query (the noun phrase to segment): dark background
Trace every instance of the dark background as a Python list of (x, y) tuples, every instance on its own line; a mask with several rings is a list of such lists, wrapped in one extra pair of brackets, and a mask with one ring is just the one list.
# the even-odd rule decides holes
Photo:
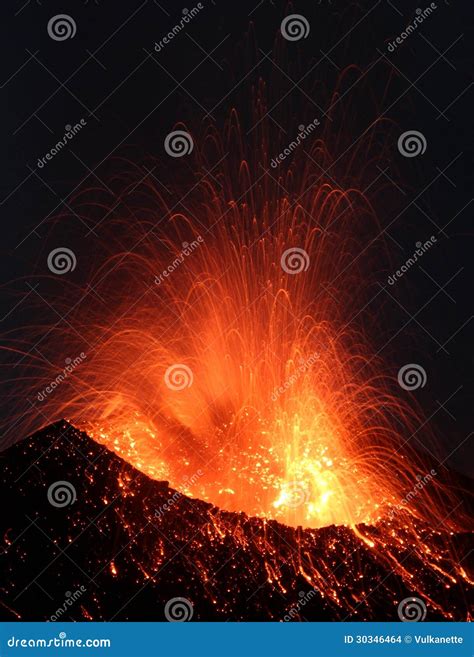
[[(51, 218), (67, 208), (68, 200), (83, 184), (107, 184), (108, 165), (115, 156), (161, 156), (164, 138), (179, 120), (198, 123), (210, 110), (217, 123), (224, 121), (242, 88), (238, 83), (255, 65), (246, 82), (274, 76), (273, 64), (258, 53), (271, 51), (283, 16), (301, 12), (311, 24), (310, 38), (296, 43), (291, 56), (298, 59), (302, 75), (321, 59), (313, 74), (332, 83), (343, 68), (353, 63), (366, 68), (384, 53), (394, 68), (402, 96), (386, 113), (403, 130), (416, 129), (425, 135), (428, 146), (423, 158), (401, 159), (394, 143), (393, 158), (385, 173), (395, 181), (401, 209), (388, 206), (380, 221), (391, 228), (385, 234), (396, 270), (415, 251), (415, 243), (436, 234), (438, 243), (389, 292), (380, 321), (385, 329), (373, 337), (374, 351), (384, 348), (389, 360), (396, 354), (398, 363), (421, 363), (427, 372), (428, 384), (415, 394), (442, 441), (451, 466), (469, 472), (472, 461), (472, 316), (472, 109), (472, 77), (469, 46), (473, 39), (471, 2), (439, 0), (437, 10), (392, 54), (385, 47), (413, 18), (417, 5), (423, 9), (430, 3), (320, 1), (293, 2), (204, 2), (205, 8), (158, 54), (153, 45), (181, 20), (183, 7), (190, 9), (196, 4), (148, 0), (139, 2), (22, 0), (2, 3), (1, 128), (3, 136), (0, 205), (2, 227), (0, 270), (4, 293), (0, 331), (12, 330), (27, 321), (21, 311), (30, 289), (24, 284), (45, 266), (45, 244), (52, 228)], [(91, 251), (102, 230), (90, 233), (73, 214), (52, 241), (59, 246), (73, 230), (76, 253)], [(48, 38), (47, 20), (59, 12), (71, 15), (78, 26), (75, 38), (60, 43)], [(77, 123), (83, 117), (88, 125), (42, 170), (35, 164), (64, 134), (64, 125)], [(370, 87), (383, 112), (387, 62), (380, 62), (371, 69)], [(253, 26), (255, 62), (249, 54), (247, 33), (251, 22)], [(362, 103), (354, 123), (364, 127), (365, 108)], [(306, 102), (299, 88), (290, 90), (296, 101)], [(379, 280), (384, 284), (392, 270), (389, 264)], [(252, 117), (242, 117), (248, 127)], [(321, 52), (329, 53), (332, 64)]]

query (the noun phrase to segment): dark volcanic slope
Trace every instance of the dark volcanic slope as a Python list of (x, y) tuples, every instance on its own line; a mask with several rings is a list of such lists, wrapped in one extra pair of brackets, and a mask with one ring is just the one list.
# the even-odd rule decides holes
[[(438, 531), (419, 530), (429, 536), (433, 550), (430, 565), (422, 562), (410, 536), (388, 525), (377, 529), (360, 527), (367, 540), (344, 527), (315, 530), (292, 529), (280, 524), (221, 511), (206, 503), (179, 495), (165, 483), (153, 481), (63, 421), (6, 450), (0, 457), (1, 545), (0, 619), (5, 620), (165, 620), (165, 605), (171, 598), (186, 598), (192, 606), (193, 620), (397, 620), (397, 605), (402, 599), (413, 595), (423, 598), (428, 608), (427, 620), (463, 620), (467, 618), (468, 592), (466, 581), (453, 573), (453, 563), (447, 560), (446, 537)], [(469, 534), (452, 537), (450, 551), (468, 572)], [(66, 482), (75, 501), (64, 506), (56, 506), (72, 500), (49, 488), (57, 482)], [(395, 557), (404, 567), (393, 572)], [(367, 541), (372, 539), (380, 548), (373, 551)]]

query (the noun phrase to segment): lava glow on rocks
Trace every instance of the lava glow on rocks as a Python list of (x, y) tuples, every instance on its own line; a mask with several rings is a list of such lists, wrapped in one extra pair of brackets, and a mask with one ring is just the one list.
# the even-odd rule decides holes
[[(168, 487), (164, 482), (153, 481), (89, 437), (62, 421), (9, 448), (4, 454), (0, 476), (0, 495), (5, 499), (16, 499), (16, 505), (6, 505), (0, 520), (0, 536), (4, 537), (0, 559), (4, 574), (0, 610), (1, 619), (48, 620), (56, 611), (65, 591), (85, 591), (61, 620), (164, 620), (163, 611), (170, 595), (188, 598), (194, 609), (194, 620), (236, 621), (343, 620), (396, 620), (399, 601), (418, 591), (429, 610), (430, 620), (468, 620), (472, 582), (470, 558), (471, 536), (467, 533), (450, 534), (443, 526), (432, 528), (404, 510), (374, 526), (360, 525), (354, 528), (335, 526), (318, 529), (293, 528), (271, 520), (223, 511), (203, 501), (190, 498)], [(60, 476), (77, 487), (77, 501), (58, 510), (46, 500), (45, 487)], [(47, 578), (48, 592), (42, 598), (30, 581), (40, 573)], [(35, 517), (25, 529), (24, 516)], [(40, 462), (41, 469), (27, 466)], [(50, 554), (54, 543), (55, 558)]]

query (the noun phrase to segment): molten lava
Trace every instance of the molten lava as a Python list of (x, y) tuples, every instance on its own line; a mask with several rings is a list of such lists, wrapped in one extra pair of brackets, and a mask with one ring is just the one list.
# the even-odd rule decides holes
[[(154, 235), (148, 236), (141, 253), (127, 255), (129, 273), (140, 270), (148, 284), (140, 283), (117, 312), (111, 326), (100, 326), (103, 337), (90, 365), (94, 378), (88, 386), (94, 398), (85, 415), (97, 414), (81, 427), (149, 476), (169, 480), (173, 487), (227, 509), (281, 520), (288, 524), (314, 527), (377, 521), (385, 504), (398, 500), (390, 470), (399, 470), (400, 455), (387, 446), (397, 438), (389, 411), (403, 420), (401, 402), (387, 394), (371, 368), (353, 326), (341, 322), (336, 309), (340, 298), (332, 299), (319, 282), (342, 271), (347, 255), (336, 250), (350, 222), (367, 220), (367, 204), (361, 196), (323, 186), (310, 196), (311, 206), (304, 214), (298, 203), (293, 208), (287, 199), (266, 203), (258, 217), (250, 206), (232, 203), (227, 212), (215, 189), (204, 227), (190, 216), (171, 215), (165, 230), (177, 232), (176, 240), (168, 239), (165, 258)], [(157, 284), (156, 273), (176, 262), (168, 276)], [(407, 486), (416, 473), (408, 471), (399, 484)]]
[[(168, 480), (173, 488), (226, 509), (275, 519), (292, 526), (320, 527), (330, 524), (376, 523), (403, 499), (427, 470), (409, 441), (418, 424), (416, 413), (401, 398), (390, 371), (373, 352), (369, 332), (378, 330), (378, 292), (371, 287), (384, 244), (376, 243), (382, 233), (373, 203), (382, 192), (372, 180), (371, 201), (360, 190), (367, 187), (368, 171), (382, 156), (377, 119), (356, 143), (350, 130), (346, 136), (335, 92), (333, 123), (343, 127), (336, 137), (329, 122), (295, 151), (292, 160), (276, 171), (268, 164), (286, 137), (270, 138), (263, 99), (258, 96), (254, 116), (261, 122), (247, 146), (235, 110), (219, 132), (212, 123), (194, 135), (193, 153), (161, 164), (163, 168), (175, 167), (174, 195), (131, 165), (129, 185), (119, 175), (112, 209), (102, 190), (84, 190), (72, 201), (87, 223), (99, 208), (105, 214), (94, 227), (105, 235), (96, 243), (85, 288), (78, 289), (78, 302), (71, 304), (72, 286), (52, 275), (55, 285), (65, 284), (63, 297), (56, 287), (54, 304), (68, 320), (42, 330), (41, 351), (29, 364), (28, 379), (40, 388), (55, 375), (49, 364), (57, 362), (57, 344), (70, 356), (83, 352), (87, 354), (68, 381), (34, 407), (32, 424), (64, 417), (152, 478)], [(430, 495), (417, 495), (408, 513), (422, 519), (441, 518), (448, 506), (433, 507), (432, 499), (441, 495), (439, 482), (432, 480)], [(32, 353), (16, 344), (15, 351)]]
[[(121, 502), (111, 515), (127, 535), (125, 546), (133, 556), (136, 538), (144, 529), (148, 538), (132, 558), (133, 582), (151, 580), (176, 558), (168, 545), (192, 544), (188, 562), (178, 568), (172, 587), (195, 577), (221, 618), (243, 604), (246, 619), (247, 603), (240, 594), (241, 571), (249, 572), (246, 591), (260, 586), (264, 573), (266, 591), (297, 594), (300, 579), (337, 610), (341, 604), (357, 620), (359, 607), (377, 603), (368, 600), (390, 577), (390, 605), (397, 604), (399, 592), (421, 591), (430, 607), (449, 620), (461, 614), (442, 601), (444, 590), (471, 585), (472, 575), (460, 563), (450, 535), (466, 530), (458, 496), (432, 466), (442, 460), (422, 458), (411, 440), (415, 434), (434, 455), (435, 440), (414, 399), (395, 382), (401, 363), (386, 350), (393, 337), (384, 326), (382, 279), (390, 266), (384, 242), (391, 197), (379, 165), (392, 158), (396, 144), (391, 125), (376, 108), (370, 116), (370, 97), (360, 82), (367, 73), (348, 66), (331, 97), (323, 98), (327, 85), (318, 85), (318, 98), (326, 109), (323, 119), (287, 108), (284, 133), (268, 115), (271, 90), (261, 80), (252, 88), (253, 112), (232, 110), (229, 117), (199, 126), (175, 125), (181, 134), (190, 132), (194, 147), (183, 157), (168, 156), (169, 134), (157, 160), (119, 160), (119, 173), (101, 172), (108, 185), (81, 190), (67, 204), (91, 231), (72, 242), (72, 224), (59, 217), (54, 227), (66, 224), (78, 265), (67, 276), (41, 275), (40, 313), (29, 309), (24, 331), (6, 336), (3, 351), (12, 359), (14, 388), (7, 377), (5, 403), (18, 409), (10, 424), (21, 437), (64, 418), (153, 479), (170, 482), (149, 504), (146, 477), (134, 488), (129, 465), (126, 482), (116, 472), (124, 464), (113, 456), (114, 480), (105, 487), (105, 509), (116, 495)], [(128, 567), (104, 556), (98, 565), (120, 581)], [(44, 317), (45, 299), (55, 313), (51, 322), (29, 327), (31, 316)], [(94, 456), (87, 482), (95, 487), (103, 473)], [(201, 502), (191, 524), (189, 518), (194, 502), (171, 490), (217, 505), (218, 510)], [(288, 149), (291, 138), (312, 123), (304, 142)], [(236, 555), (239, 559), (225, 575), (214, 576)], [(58, 378), (65, 359), (75, 365)], [(364, 106), (363, 128), (353, 127), (359, 118)], [(243, 512), (258, 519), (228, 514), (224, 511)], [(104, 536), (116, 535), (113, 527), (105, 526)], [(82, 443), (74, 442), (70, 452), (80, 451)], [(102, 551), (109, 548), (109, 540), (100, 540)], [(347, 527), (316, 529), (334, 524)], [(83, 518), (93, 514), (86, 505)]]
[[(80, 395), (57, 411), (151, 477), (168, 480), (174, 488), (227, 509), (276, 519), (291, 525), (317, 527), (333, 524), (373, 523), (412, 487), (419, 470), (399, 452), (400, 426), (412, 432), (410, 412), (388, 389), (390, 383), (382, 377), (356, 322), (362, 296), (353, 293), (355, 251), (351, 253), (352, 233), (370, 221), (377, 226), (367, 200), (355, 190), (343, 191), (326, 183), (316, 186), (301, 199), (300, 190), (290, 198), (254, 188), (250, 194), (261, 197), (260, 203), (237, 202), (223, 177), (222, 186), (205, 179), (197, 206), (186, 213), (169, 213), (158, 240), (154, 232), (144, 233), (139, 250), (126, 253), (117, 267), (113, 258), (106, 266), (124, 270), (126, 283), (105, 291), (114, 311), (107, 323), (82, 322), (80, 331), (99, 344), (77, 374)], [(251, 187), (247, 162), (240, 163), (242, 188)]]

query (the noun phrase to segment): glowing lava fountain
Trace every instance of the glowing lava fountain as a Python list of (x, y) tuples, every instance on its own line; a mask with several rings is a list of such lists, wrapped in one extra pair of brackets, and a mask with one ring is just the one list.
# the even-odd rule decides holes
[[(179, 159), (164, 155), (149, 175), (130, 163), (126, 184), (122, 173), (109, 183), (118, 188), (112, 205), (102, 189), (85, 189), (72, 200), (78, 214), (102, 237), (92, 245), (87, 285), (79, 287), (51, 274), (55, 309), (68, 320), (40, 329), (40, 348), (34, 352), (19, 340), (10, 349), (28, 355), (30, 391), (40, 390), (57, 377), (58, 343), (63, 357), (85, 353), (79, 365), (49, 394), (35, 400), (29, 430), (63, 416), (152, 478), (168, 480), (172, 487), (226, 509), (311, 527), (339, 524), (375, 523), (403, 499), (427, 470), (408, 442), (418, 424), (415, 412), (401, 401), (400, 391), (373, 355), (367, 333), (377, 330), (378, 288), (372, 287), (373, 273), (384, 249), (374, 205), (360, 190), (367, 186), (368, 170), (383, 157), (382, 129), (389, 134), (385, 121), (373, 121), (372, 128), (348, 151), (354, 135), (345, 135), (336, 99), (332, 119), (341, 129), (335, 139), (333, 126), (318, 127), (291, 151), (291, 163), (273, 167), (270, 162), (285, 146), (285, 135), (272, 136), (265, 115), (262, 86), (254, 115), (261, 122), (247, 145), (235, 110), (220, 133), (213, 124), (193, 132), (194, 152)], [(425, 519), (444, 514), (445, 506), (432, 501), (447, 494), (433, 478), (429, 495), (418, 495), (408, 513)], [(172, 193), (158, 181), (164, 167), (173, 167)], [(373, 200), (385, 192), (377, 177), (371, 191)], [(84, 271), (88, 258), (78, 253)]]

